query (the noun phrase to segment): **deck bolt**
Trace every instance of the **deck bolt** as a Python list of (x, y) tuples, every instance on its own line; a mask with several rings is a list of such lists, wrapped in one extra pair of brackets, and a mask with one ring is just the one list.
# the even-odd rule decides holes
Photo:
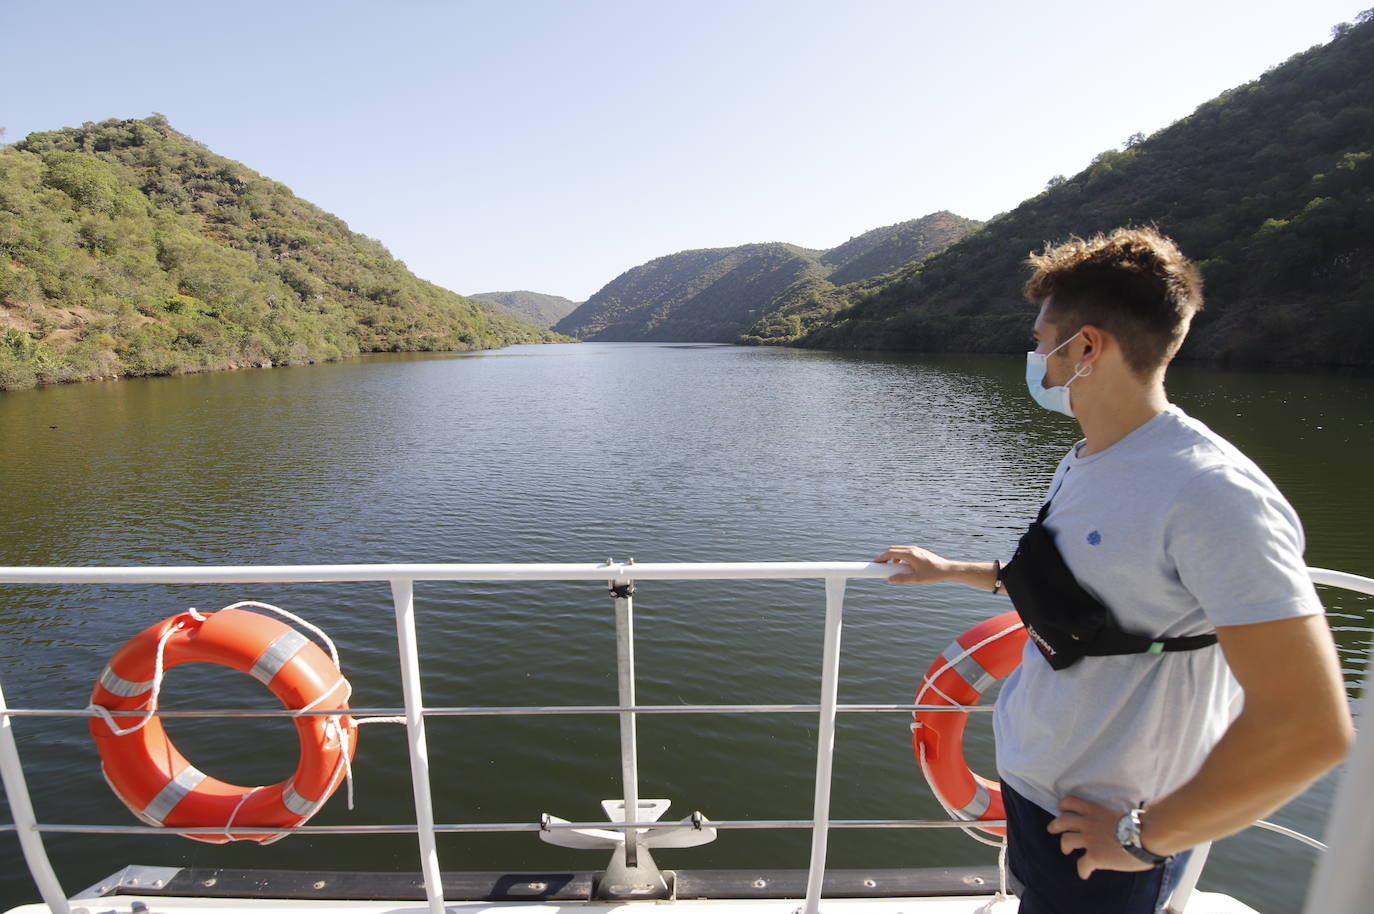
[(533, 882), (528, 884), (528, 887), (532, 890), (541, 892), (547, 890), (547, 883), (543, 882)]
[(876, 882), (871, 878), (867, 878), (863, 880), (863, 884), (867, 887), (872, 888), (876, 886)]
[(764, 879), (760, 878), (755, 880), (753, 884), (754, 888), (762, 888), (766, 887), (767, 883)]
[(323, 880), (319, 880), (314, 883), (313, 886), (317, 890), (325, 888), (326, 882)]
[(206, 887), (214, 886), (217, 882), (217, 878), (211, 877), (203, 881), (202, 885)]

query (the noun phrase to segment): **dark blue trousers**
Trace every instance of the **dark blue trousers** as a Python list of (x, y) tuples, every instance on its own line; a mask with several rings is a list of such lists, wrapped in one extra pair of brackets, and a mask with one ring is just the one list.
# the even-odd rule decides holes
[(1045, 829), (1054, 816), (1020, 795), (1003, 782), (1001, 787), (1008, 823), (1008, 865), (1015, 880), (1021, 884), (1019, 914), (1159, 914), (1181, 875), (1191, 851), (1178, 854), (1162, 867), (1142, 872), (1095, 871), (1087, 880), (1080, 879), (1075, 868), (1080, 852), (1065, 856), (1060, 849), (1060, 836), (1048, 833)]

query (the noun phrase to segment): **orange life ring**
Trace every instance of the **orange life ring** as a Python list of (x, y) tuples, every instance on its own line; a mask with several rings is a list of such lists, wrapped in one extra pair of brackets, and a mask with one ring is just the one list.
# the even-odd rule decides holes
[[(249, 788), (223, 782), (201, 772), (175, 748), (156, 714), (137, 730), (119, 735), (106, 719), (92, 716), (89, 727), (99, 749), (104, 776), (118, 797), (141, 821), (164, 828), (225, 826), (224, 835), (190, 834), (185, 837), (216, 844), (249, 839), (265, 844), (283, 837), (285, 833), (239, 830), (297, 825), (309, 819), (337, 789), (356, 747), (356, 723), (347, 715), (296, 717), (301, 757), (294, 775), (279, 784)], [(346, 710), (350, 689), (338, 667), (320, 647), (280, 620), (232, 607), (204, 615), (192, 611), (171, 616), (136, 635), (115, 653), (94, 686), (91, 703), (111, 711), (146, 710), (152, 701), (159, 644), (166, 637), (162, 651), (164, 668), (195, 661), (216, 663), (247, 673), (265, 683), (287, 709)], [(120, 729), (130, 729), (140, 718), (123, 715), (112, 717)]]
[[(977, 624), (958, 637), (928, 668), (915, 697), (915, 705), (974, 705), (992, 684), (1006, 676), (1019, 665), (1027, 636), (1023, 624), (1015, 612), (1006, 612)], [(975, 774), (965, 762), (962, 741), (969, 712), (919, 711), (913, 713), (912, 741), (914, 754), (928, 782), (945, 808), (956, 818), (966, 821), (999, 820), (1006, 818), (998, 781)], [(979, 830), (1000, 837), (1006, 833), (1001, 826), (982, 826)]]

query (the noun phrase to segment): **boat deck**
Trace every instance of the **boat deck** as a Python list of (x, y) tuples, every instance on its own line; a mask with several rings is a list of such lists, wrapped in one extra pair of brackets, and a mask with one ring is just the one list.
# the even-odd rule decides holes
[[(123, 895), (104, 899), (73, 899), (73, 912), (85, 910), (89, 914), (144, 912), (159, 914), (217, 914), (250, 910), (255, 914), (421, 914), (429, 909), (424, 901), (326, 900), (255, 898), (170, 898), (159, 895)], [(608, 914), (624, 910), (626, 905), (668, 905), (681, 914), (796, 914), (803, 898), (787, 899), (682, 899), (669, 901), (607, 902), (550, 901), (546, 902), (508, 901), (447, 902), (445, 910), (451, 914), (486, 914), (490, 912), (509, 912), (513, 907), (529, 914), (556, 914), (567, 910), (583, 914)], [(998, 900), (991, 894), (953, 897), (922, 898), (822, 899), (821, 910), (827, 914), (1015, 914), (1020, 904), (1013, 898)], [(1254, 909), (1226, 895), (1194, 891), (1181, 914), (1260, 914)], [(49, 914), (46, 904), (32, 904), (13, 909), (9, 914)]]

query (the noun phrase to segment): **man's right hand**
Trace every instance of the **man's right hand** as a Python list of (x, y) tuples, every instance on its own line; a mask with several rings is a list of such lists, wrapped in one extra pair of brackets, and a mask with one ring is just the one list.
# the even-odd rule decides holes
[(904, 569), (888, 577), (888, 581), (894, 583), (928, 583), (946, 581), (962, 583), (985, 590), (993, 590), (999, 581), (996, 563), (952, 561), (919, 546), (892, 546), (873, 561), (880, 563), (892, 563)]
[(939, 555), (918, 546), (891, 546), (873, 561), (880, 563), (894, 563), (906, 569), (890, 576), (887, 580), (893, 583), (928, 583), (949, 580), (951, 576), (951, 562)]

